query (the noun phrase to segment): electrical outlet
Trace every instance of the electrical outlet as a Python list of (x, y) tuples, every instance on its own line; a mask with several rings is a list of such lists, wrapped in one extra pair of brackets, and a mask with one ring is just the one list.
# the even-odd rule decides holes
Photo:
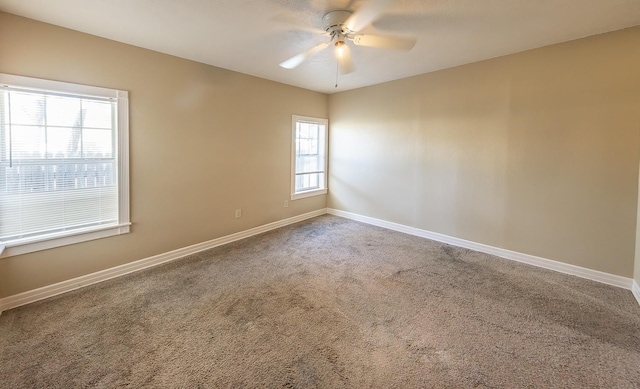
[(235, 216), (236, 220), (237, 218), (241, 218), (242, 216), (242, 209), (236, 209), (235, 212)]
[(289, 207), (289, 201), (287, 200), (284, 201), (284, 206), (285, 208)]

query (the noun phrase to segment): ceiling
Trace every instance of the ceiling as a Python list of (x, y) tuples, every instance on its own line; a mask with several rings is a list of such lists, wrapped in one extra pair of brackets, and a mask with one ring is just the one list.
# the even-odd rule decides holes
[(418, 38), (415, 47), (409, 52), (353, 46), (351, 50), (355, 72), (338, 76), (338, 88), (334, 87), (336, 80), (336, 61), (331, 50), (325, 50), (291, 71), (280, 67), (279, 63), (320, 43), (328, 41), (327, 37), (310, 30), (322, 28), (322, 17), (327, 11), (339, 9), (356, 10), (367, 0), (38, 0), (0, 0), (0, 10), (118, 41), (267, 79), (325, 93), (347, 90), (491, 58), (556, 43), (633, 26), (640, 24), (640, 0), (397, 0), (392, 8), (362, 32)]

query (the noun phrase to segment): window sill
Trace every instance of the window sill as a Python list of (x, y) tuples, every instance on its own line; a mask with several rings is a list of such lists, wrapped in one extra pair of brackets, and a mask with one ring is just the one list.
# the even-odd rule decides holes
[(322, 195), (327, 193), (327, 189), (326, 188), (324, 189), (319, 189), (302, 192), (299, 192), (291, 195), (291, 200), (295, 200), (314, 196)]
[(9, 257), (59, 247), (83, 242), (97, 239), (129, 233), (131, 223), (123, 223), (123, 224), (95, 227), (69, 232), (65, 232), (30, 238), (26, 239), (3, 242), (6, 247), (1, 252), (0, 258)]

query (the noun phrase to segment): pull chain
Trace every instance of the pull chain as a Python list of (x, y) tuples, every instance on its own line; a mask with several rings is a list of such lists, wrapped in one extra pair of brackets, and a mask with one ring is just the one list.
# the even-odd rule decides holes
[(337, 60), (336, 65), (336, 80), (335, 87), (337, 90), (338, 86), (338, 79), (339, 67), (339, 63)]

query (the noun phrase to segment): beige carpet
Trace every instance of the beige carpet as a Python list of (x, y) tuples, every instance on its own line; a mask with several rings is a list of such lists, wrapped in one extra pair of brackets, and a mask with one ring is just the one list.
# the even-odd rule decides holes
[(211, 250), (158, 267), (102, 283), (3, 313), (0, 317), (0, 388), (154, 387), (204, 387), (367, 388), (640, 388), (640, 308), (629, 291), (330, 216), (324, 216)]

